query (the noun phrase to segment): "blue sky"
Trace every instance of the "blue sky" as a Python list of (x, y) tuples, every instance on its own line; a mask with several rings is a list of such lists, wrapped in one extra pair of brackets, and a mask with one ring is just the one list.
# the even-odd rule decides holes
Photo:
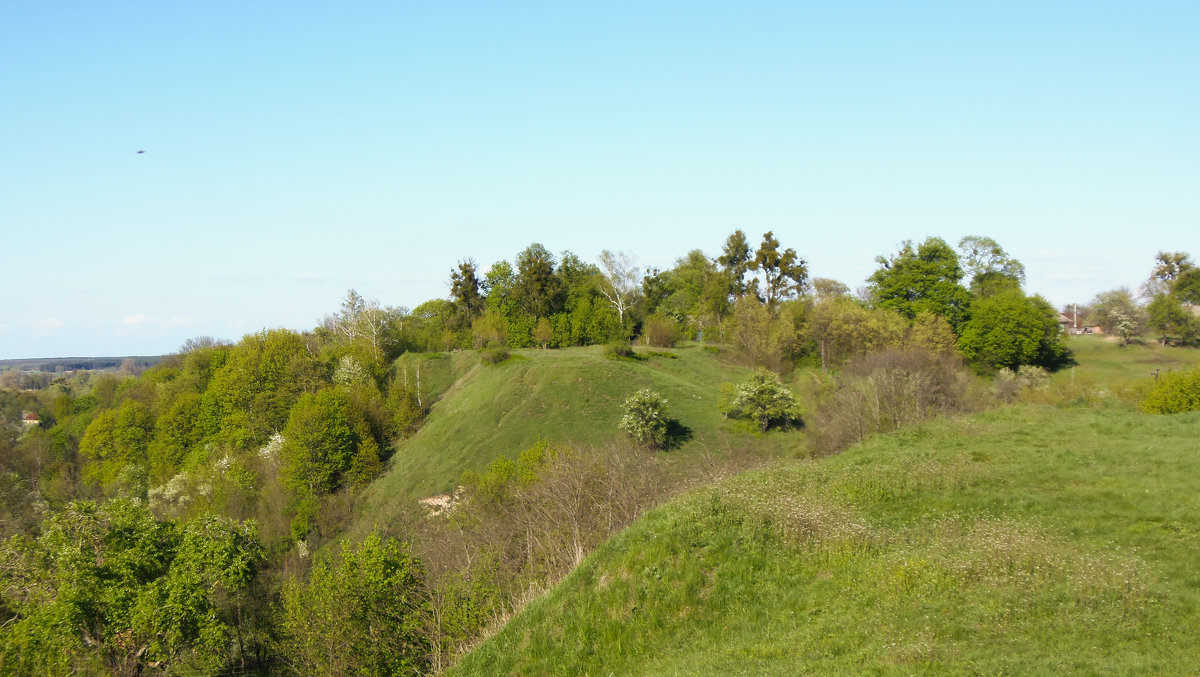
[(694, 247), (716, 256), (727, 234), (740, 227), (756, 240), (769, 229), (808, 260), (811, 273), (857, 287), (902, 240), (979, 234), (995, 238), (1028, 268), (1028, 289), (1061, 304), (1143, 281), (1158, 250), (1200, 252), (1200, 2), (516, 3), (204, 2), (0, 3), (0, 229), (5, 257), (0, 272), (0, 358), (165, 353), (198, 334), (234, 339), (264, 327), (311, 328), (352, 288), (387, 305), (411, 306), (448, 293), (449, 270), (469, 256), (485, 267), (536, 242), (592, 260), (605, 248), (632, 251), (642, 266), (665, 267)]

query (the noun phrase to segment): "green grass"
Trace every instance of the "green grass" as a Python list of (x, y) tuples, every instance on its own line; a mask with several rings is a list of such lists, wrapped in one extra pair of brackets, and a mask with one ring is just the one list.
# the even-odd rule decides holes
[(386, 523), (391, 510), (398, 503), (452, 490), (465, 470), (481, 471), (499, 455), (515, 456), (541, 438), (582, 445), (602, 444), (619, 438), (620, 403), (634, 391), (648, 386), (668, 399), (668, 413), (689, 431), (690, 439), (666, 453), (682, 461), (709, 451), (719, 452), (735, 444), (740, 449), (762, 447), (772, 453), (799, 453), (804, 438), (799, 432), (756, 436), (741, 432), (745, 426), (726, 420), (718, 408), (721, 383), (743, 380), (750, 371), (698, 346), (666, 350), (637, 349), (638, 359), (610, 357), (599, 346), (558, 350), (512, 350), (512, 357), (497, 366), (483, 363), (475, 352), (405, 357), (409, 379), (415, 379), (415, 360), (421, 360), (423, 394), (437, 400), (420, 432), (399, 444), (387, 470), (362, 496), (359, 522)]
[[(1097, 408), (1062, 408), (1027, 404), (919, 427), (904, 434), (875, 438), (839, 456), (819, 461), (790, 461), (690, 493), (650, 513), (593, 553), (552, 592), (532, 604), (462, 661), (454, 674), (1196, 674), (1200, 667), (1200, 571), (1195, 564), (1200, 538), (1200, 414), (1150, 417), (1120, 402)], [(1113, 370), (1132, 369), (1122, 354)]]
[(1085, 335), (1068, 337), (1067, 345), (1075, 355), (1079, 366), (1066, 368), (1054, 375), (1053, 382), (1056, 387), (1063, 388), (1073, 387), (1098, 393), (1124, 395), (1139, 384), (1152, 378), (1156, 370), (1164, 371), (1185, 368), (1200, 363), (1200, 350), (1171, 346), (1164, 348), (1149, 338), (1122, 347), (1115, 336)]

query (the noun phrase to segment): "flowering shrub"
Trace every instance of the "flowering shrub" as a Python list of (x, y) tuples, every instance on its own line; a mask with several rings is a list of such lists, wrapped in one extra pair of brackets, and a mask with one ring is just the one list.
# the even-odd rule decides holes
[(666, 447), (669, 420), (665, 410), (668, 401), (650, 389), (642, 389), (627, 398), (622, 405), (623, 415), (619, 427), (639, 444), (652, 448), (662, 448)]

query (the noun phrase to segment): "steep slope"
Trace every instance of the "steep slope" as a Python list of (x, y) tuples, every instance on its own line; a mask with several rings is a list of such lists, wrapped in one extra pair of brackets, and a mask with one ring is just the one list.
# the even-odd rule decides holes
[(906, 434), (872, 440), (837, 457), (748, 473), (684, 496), (650, 513), (596, 551), (549, 594), (533, 603), (461, 662), (454, 674), (838, 674), (935, 672), (939, 674), (1196, 674), (1200, 669), (1200, 576), (1194, 560), (1200, 541), (1200, 414), (1153, 418), (1117, 404), (1095, 409), (1021, 405), (954, 421), (930, 423)]
[[(639, 388), (651, 387), (669, 400), (669, 413), (682, 427), (682, 444), (670, 452), (684, 459), (700, 445), (718, 446), (731, 435), (748, 438), (752, 436), (730, 432), (718, 407), (721, 385), (743, 379), (749, 372), (702, 347), (689, 347), (662, 351), (638, 350), (638, 359), (608, 357), (600, 346), (560, 350), (520, 350), (499, 366), (482, 363), (474, 353), (422, 358), (423, 377), (437, 400), (420, 432), (399, 444), (388, 470), (366, 492), (361, 502), (363, 518), (385, 524), (389, 505), (451, 490), (465, 470), (481, 470), (499, 455), (515, 456), (540, 438), (583, 444), (599, 444), (619, 437), (620, 402)], [(409, 378), (415, 378), (416, 363), (407, 363)]]

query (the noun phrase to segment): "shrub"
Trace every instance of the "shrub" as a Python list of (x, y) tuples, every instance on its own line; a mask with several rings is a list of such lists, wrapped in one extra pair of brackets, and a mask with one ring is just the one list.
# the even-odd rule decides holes
[(758, 370), (746, 380), (736, 386), (730, 408), (727, 413), (729, 417), (753, 420), (761, 432), (774, 425), (786, 426), (799, 419), (796, 410), (796, 401), (791, 391), (782, 384), (774, 374), (766, 370)]
[(510, 357), (510, 353), (508, 349), (504, 347), (491, 347), (481, 351), (481, 357), (487, 364), (497, 365), (505, 361)]
[(622, 405), (623, 416), (619, 424), (620, 428), (638, 443), (646, 447), (658, 449), (666, 446), (669, 421), (666, 411), (668, 401), (650, 389), (642, 389), (627, 398)]
[(280, 616), (281, 646), (285, 661), (300, 674), (379, 674), (412, 675), (427, 673), (430, 663), (431, 645), (427, 620), (430, 605), (422, 564), (400, 542), (373, 534), (356, 547), (343, 544), (341, 556), (330, 563), (321, 561), (314, 566), (305, 582), (289, 580), (282, 589)]
[(678, 324), (674, 319), (656, 315), (647, 319), (643, 328), (643, 335), (649, 345), (656, 347), (663, 347), (667, 348), (674, 347), (680, 338), (681, 332)]
[(887, 351), (866, 355), (848, 364), (837, 387), (822, 397), (816, 413), (814, 448), (827, 453), (842, 449), (870, 434), (893, 431), (903, 426), (938, 415), (970, 409), (973, 400), (968, 397), (969, 377), (961, 361), (950, 355), (938, 355), (924, 351), (909, 350), (905, 351)]
[(1046, 389), (1049, 385), (1049, 376), (1045, 368), (1029, 365), (1022, 365), (1016, 371), (1006, 368), (1002, 369), (997, 373), (993, 386), (993, 391), (997, 398), (1007, 402), (1012, 402), (1022, 391)]
[(612, 357), (634, 357), (634, 352), (630, 341), (626, 340), (616, 340), (605, 345), (605, 353)]
[(1166, 373), (1158, 376), (1149, 392), (1140, 403), (1140, 408), (1147, 413), (1169, 414), (1200, 410), (1200, 366), (1187, 371)]

